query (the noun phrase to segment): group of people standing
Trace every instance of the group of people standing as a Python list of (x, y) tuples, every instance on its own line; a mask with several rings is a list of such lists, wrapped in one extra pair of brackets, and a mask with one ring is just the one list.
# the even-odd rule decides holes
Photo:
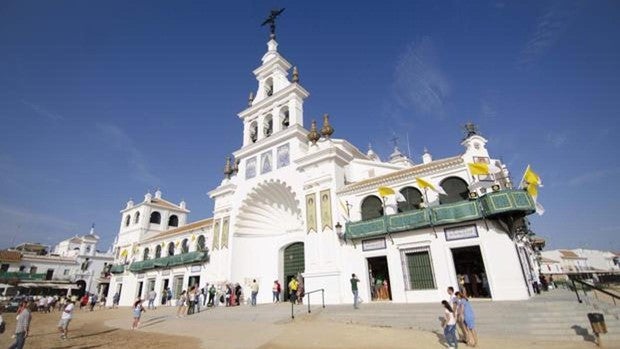
[(296, 304), (303, 304), (303, 299), (305, 295), (305, 291), (303, 283), (294, 275), (288, 283), (289, 297), (289, 302)]
[(444, 329), (444, 335), (449, 348), (458, 348), (457, 327), (460, 333), (460, 341), (465, 343), (469, 346), (473, 347), (477, 346), (478, 340), (475, 324), (475, 315), (472, 307), (466, 295), (461, 292), (454, 292), (454, 287), (448, 287), (447, 292), (450, 297), (449, 301), (443, 300), (441, 303), (444, 308), (445, 317), (442, 325)]
[[(37, 308), (38, 304), (28, 300), (22, 300), (17, 311), (16, 324), (14, 335), (15, 340), (8, 349), (22, 349), (24, 346), (30, 331), (30, 323), (32, 318), (31, 309)], [(59, 329), (61, 339), (67, 339), (69, 324), (73, 316), (74, 302), (69, 298), (61, 310), (61, 317), (58, 324), (58, 331)], [(0, 316), (0, 318), (0, 324), (2, 321)]]
[[(457, 326), (460, 333), (460, 341), (465, 343), (469, 346), (474, 347), (478, 345), (478, 340), (475, 323), (475, 315), (472, 307), (465, 293), (460, 291), (455, 292), (453, 287), (448, 287), (447, 292), (450, 297), (448, 301), (444, 299), (441, 303), (444, 309), (444, 317), (442, 322), (442, 326), (444, 330), (444, 335), (449, 349), (456, 349), (458, 345), (457, 332)], [(350, 280), (354, 309), (359, 309), (359, 290), (358, 285), (360, 281), (354, 272)]]

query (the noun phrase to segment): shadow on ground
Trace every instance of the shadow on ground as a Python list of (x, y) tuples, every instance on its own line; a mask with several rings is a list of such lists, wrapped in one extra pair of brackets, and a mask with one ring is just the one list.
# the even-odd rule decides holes
[(584, 338), (583, 339), (583, 340), (589, 342), (596, 343), (596, 339), (595, 336), (589, 333), (588, 329), (577, 325), (573, 325), (571, 328), (575, 331), (576, 334)]

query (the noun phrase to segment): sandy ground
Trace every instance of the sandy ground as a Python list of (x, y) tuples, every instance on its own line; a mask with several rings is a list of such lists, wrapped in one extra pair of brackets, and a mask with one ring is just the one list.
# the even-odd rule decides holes
[[(27, 340), (25, 348), (56, 349), (66, 348), (77, 349), (104, 348), (118, 348), (120, 344), (124, 349), (139, 348), (173, 348), (177, 349), (192, 348), (251, 348), (268, 349), (293, 348), (297, 349), (324, 348), (349, 348), (353, 349), (402, 348), (446, 348), (443, 336), (438, 329), (436, 333), (404, 329), (373, 327), (323, 321), (314, 317), (296, 320), (292, 323), (264, 324), (231, 320), (210, 322), (208, 318), (191, 316), (179, 319), (173, 316), (174, 309), (167, 309), (152, 311), (145, 313), (140, 330), (130, 330), (131, 310), (126, 308), (112, 310), (108, 309), (93, 312), (77, 311), (71, 324), (68, 340), (60, 340), (56, 327), (60, 315), (58, 312), (50, 314), (33, 314), (30, 336)], [(523, 340), (509, 340), (498, 338), (480, 338), (479, 349), (517, 349), (525, 348), (576, 349), (595, 348), (594, 343), (578, 341), (558, 342), (538, 342)], [(12, 342), (10, 337), (14, 330), (15, 318), (14, 313), (6, 313), (2, 315), (7, 323), (7, 331), (0, 336), (0, 348), (7, 348)], [(618, 343), (606, 343), (605, 348), (620, 348)], [(169, 335), (163, 332), (178, 334)]]
[[(176, 336), (143, 332), (131, 330), (132, 314), (129, 308), (122, 309), (105, 309), (92, 312), (86, 311), (76, 311), (69, 327), (69, 335), (67, 340), (61, 340), (57, 327), (60, 316), (60, 312), (48, 313), (33, 313), (29, 335), (24, 348), (29, 349), (59, 349), (69, 348), (73, 349), (118, 348), (121, 344), (123, 349), (136, 349), (153, 348), (157, 349), (174, 348), (200, 348), (201, 342), (197, 338)], [(4, 313), (2, 315), (7, 324), (5, 333), (0, 335), (0, 348), (8, 348), (14, 341), (11, 337), (15, 328), (15, 313)], [(104, 325), (104, 320), (124, 318), (127, 324), (126, 329), (111, 328)]]

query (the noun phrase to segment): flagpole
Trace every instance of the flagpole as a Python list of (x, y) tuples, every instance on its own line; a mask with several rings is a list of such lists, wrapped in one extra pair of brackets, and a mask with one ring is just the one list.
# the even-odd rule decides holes
[(427, 211), (429, 214), (429, 221), (433, 230), (433, 232), (436, 239), (437, 237), (437, 233), (432, 220), (432, 216), (430, 210), (430, 204), (429, 202), (427, 193), (428, 189), (427, 187), (424, 188), (425, 202)]
[(521, 180), (519, 184), (519, 188), (522, 189), (523, 189), (523, 184), (525, 180), (525, 176), (528, 171), (528, 170), (530, 167), (530, 165), (528, 164), (525, 171), (524, 172)]

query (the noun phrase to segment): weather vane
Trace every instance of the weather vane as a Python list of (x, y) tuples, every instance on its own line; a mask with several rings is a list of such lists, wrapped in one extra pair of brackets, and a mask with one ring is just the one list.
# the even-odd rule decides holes
[(466, 135), (465, 138), (466, 139), (470, 137), (471, 136), (479, 134), (478, 128), (475, 124), (471, 122), (467, 122), (463, 127)]
[(270, 39), (275, 39), (276, 35), (275, 34), (276, 23), (276, 19), (285, 9), (286, 8), (282, 8), (278, 10), (271, 10), (269, 17), (260, 25), (264, 26), (268, 24), (270, 25)]

